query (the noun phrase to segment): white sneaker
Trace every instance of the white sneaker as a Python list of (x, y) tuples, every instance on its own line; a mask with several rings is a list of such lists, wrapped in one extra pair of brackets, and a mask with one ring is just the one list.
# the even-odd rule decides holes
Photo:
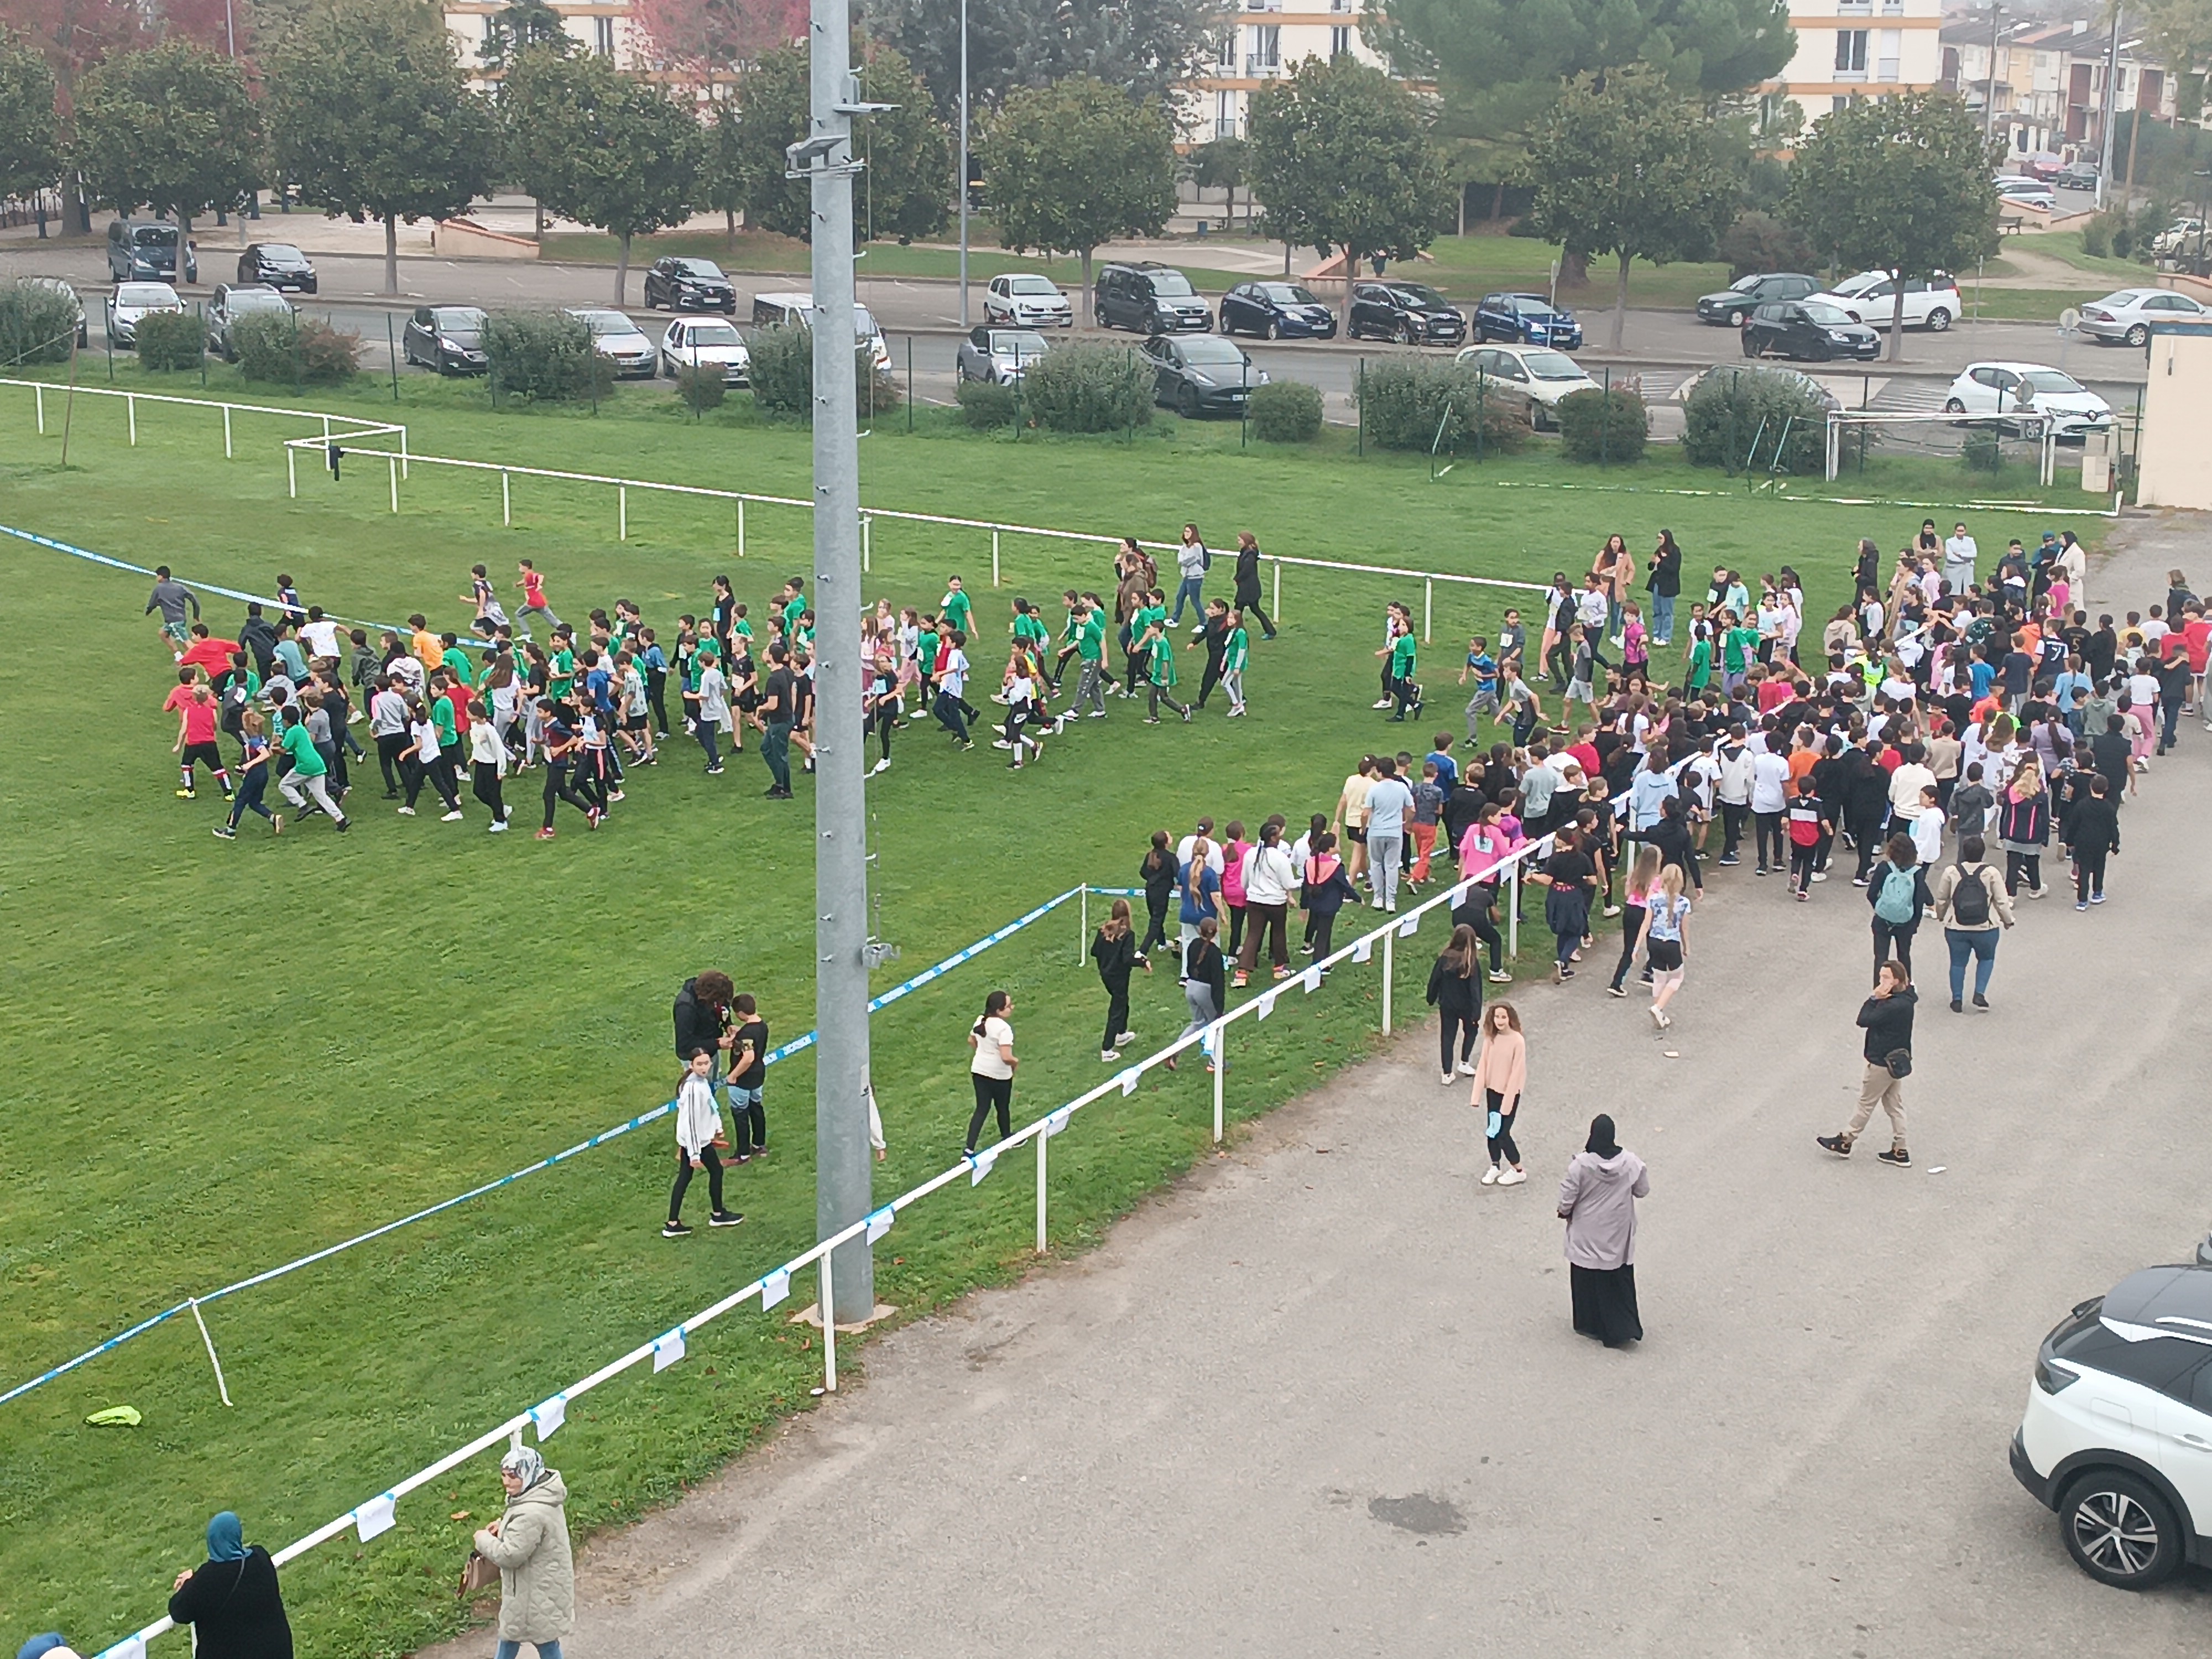
[(441, 815), (441, 822), (452, 822), (461, 821), (464, 817), (463, 812), (457, 809)]
[(1497, 1183), (1501, 1186), (1509, 1186), (1520, 1184), (1526, 1182), (1528, 1177), (1525, 1169), (1513, 1168), (1500, 1175)]
[(489, 828), (489, 833), (500, 833), (507, 831), (510, 826), (506, 820), (498, 820), (492, 823)]
[(1494, 1184), (1498, 1181), (1500, 1175), (1500, 1167), (1493, 1164), (1487, 1168), (1481, 1177), (1481, 1184), (1488, 1185)]
[(403, 805), (396, 809), (397, 814), (403, 816), (416, 816), (416, 808)]
[(876, 775), (890, 769), (891, 763), (887, 757), (878, 761), (871, 769), (869, 775)]
[(1370, 705), (1371, 708), (1377, 710), (1385, 710), (1393, 708), (1393, 700), (1388, 696), (1378, 700)]
[(1477, 1069), (1470, 1060), (1462, 1060), (1457, 1064), (1455, 1069), (1458, 1075), (1466, 1076), (1473, 1076)]
[(1121, 1043), (1128, 1043), (1136, 1041), (1136, 1035), (1131, 1031), (1124, 1031), (1117, 1034), (1116, 1042)]
[(1828, 873), (1824, 871), (1815, 871), (1811, 873), (1810, 880), (1814, 883), (1823, 883), (1828, 879)]
[(1654, 1006), (1649, 1010), (1656, 1028), (1663, 1030), (1668, 1023), (1668, 1017), (1662, 1009)]
[(1455, 1073), (1448, 1070), (1441, 1073), (1440, 1083), (1442, 1086), (1449, 1087), (1453, 1085)]
[(1118, 1050), (1109, 1049), (1101, 1051), (1101, 1063), (1110, 1063), (1117, 1060), (1121, 1057)]
[(1490, 971), (1487, 976), (1491, 983), (1512, 983), (1512, 975), (1499, 969), (1494, 969)]
[(1094, 708), (1087, 712), (1086, 717), (1095, 719), (1107, 718), (1107, 712), (1103, 708)]

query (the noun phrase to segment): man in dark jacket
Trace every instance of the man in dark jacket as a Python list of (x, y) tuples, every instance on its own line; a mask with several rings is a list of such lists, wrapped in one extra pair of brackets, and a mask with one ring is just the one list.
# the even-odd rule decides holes
[(685, 1062), (695, 1050), (705, 1049), (714, 1056), (715, 1080), (719, 1082), (725, 1055), (732, 1045), (729, 1011), (735, 993), (732, 981), (722, 972), (708, 970), (684, 981), (673, 1006), (675, 1052)]
[(2105, 902), (2104, 879), (2106, 860), (2118, 845), (2118, 823), (2109, 781), (2101, 772), (2090, 775), (2088, 798), (2075, 805), (2067, 823), (2062, 827), (2062, 835), (2075, 860), (2078, 911)]
[(2106, 732), (2092, 735), (2091, 748), (2097, 770), (2106, 779), (2111, 799), (2116, 806), (2130, 778), (2132, 746), (2121, 716), (2116, 714), (2107, 717)]
[(1901, 1078), (1893, 1066), (1893, 1061), (1909, 1069), (1916, 996), (1904, 965), (1893, 960), (1883, 963), (1874, 994), (1863, 1004), (1856, 1022), (1864, 1031), (1863, 1048), (1865, 1068), (1858, 1105), (1847, 1127), (1837, 1135), (1816, 1137), (1818, 1146), (1846, 1158), (1878, 1104), (1887, 1114), (1892, 1127), (1893, 1147), (1876, 1155), (1880, 1160), (1902, 1169), (1911, 1164), (1905, 1141), (1905, 1115), (1901, 1097)]

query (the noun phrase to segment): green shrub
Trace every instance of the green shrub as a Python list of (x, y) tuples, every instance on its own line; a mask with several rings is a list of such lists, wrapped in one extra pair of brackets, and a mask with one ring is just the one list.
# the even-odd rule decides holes
[(1357, 392), (1367, 439), (1382, 447), (1430, 453), (1470, 453), (1478, 448), (1510, 453), (1525, 445), (1530, 429), (1525, 408), (1483, 387), (1472, 365), (1411, 355), (1381, 358), (1369, 366)]
[(1962, 446), (1961, 462), (1968, 471), (1993, 474), (2002, 471), (2004, 462), (2001, 433), (1995, 426), (1978, 425), (1967, 429)]
[(1012, 387), (994, 381), (963, 380), (956, 387), (956, 399), (966, 424), (978, 430), (990, 430), (1013, 424), (1019, 416), (1018, 396)]
[(704, 364), (696, 367), (687, 364), (678, 366), (676, 375), (677, 388), (682, 403), (696, 415), (722, 406), (726, 398), (726, 369), (721, 364)]
[(594, 349), (589, 327), (580, 319), (558, 311), (509, 311), (492, 313), (486, 321), (483, 336), (493, 396), (519, 396), (536, 401), (567, 401), (607, 395), (616, 376), (612, 362)]
[(135, 329), (136, 346), (143, 366), (155, 371), (182, 371), (200, 368), (206, 352), (205, 325), (200, 317), (191, 312), (159, 312), (142, 316)]
[(359, 335), (340, 331), (323, 321), (299, 317), (295, 313), (252, 312), (232, 325), (230, 339), (242, 375), (246, 380), (277, 385), (330, 386), (344, 384), (359, 373)]
[(1151, 422), (1153, 415), (1154, 370), (1133, 348), (1101, 341), (1072, 340), (1056, 346), (1025, 370), (1023, 393), (1031, 420), (1048, 430), (1073, 433), (1116, 431)]
[(56, 363), (68, 361), (76, 340), (78, 308), (64, 293), (42, 284), (17, 281), (0, 286), (0, 367), (12, 367), (27, 363)]
[(1757, 272), (1810, 270), (1814, 256), (1809, 244), (1797, 228), (1765, 212), (1747, 210), (1740, 213), (1719, 240), (1719, 257), (1729, 263), (1731, 280)]
[(1563, 456), (1569, 460), (1595, 464), (1633, 463), (1642, 460), (1649, 435), (1649, 415), (1642, 397), (1632, 389), (1583, 389), (1567, 395), (1555, 408)]
[[(812, 404), (812, 341), (811, 330), (802, 325), (776, 325), (757, 331), (747, 341), (750, 364), (749, 378), (757, 405), (767, 411), (793, 415), (811, 421)], [(868, 346), (857, 346), (854, 361), (856, 404), (860, 418), (901, 406), (901, 387), (889, 374), (877, 370)]]
[(1261, 441), (1286, 443), (1308, 443), (1319, 435), (1323, 418), (1323, 398), (1318, 388), (1306, 383), (1291, 380), (1273, 380), (1255, 389), (1249, 401), (1249, 413), (1254, 432)]
[(1790, 371), (1753, 367), (1714, 368), (1699, 380), (1686, 404), (1683, 453), (1692, 465), (1720, 468), (1732, 476), (1747, 468), (1762, 471), (1776, 469), (1778, 447), (1780, 471), (1795, 476), (1819, 473), (1824, 467), (1826, 403), (1818, 386), (1804, 376)]
[(2113, 257), (2112, 236), (2114, 215), (2108, 212), (2099, 212), (2082, 227), (2081, 236), (2082, 251), (2088, 256), (2100, 258)]

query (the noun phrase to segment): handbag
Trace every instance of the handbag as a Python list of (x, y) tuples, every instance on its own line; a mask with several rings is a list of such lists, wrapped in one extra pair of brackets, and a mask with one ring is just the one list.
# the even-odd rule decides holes
[(1892, 1050), (1885, 1056), (1884, 1066), (1893, 1078), (1900, 1079), (1910, 1075), (1912, 1068), (1911, 1054), (1907, 1048), (1899, 1048)]
[(459, 1582), (459, 1595), (463, 1601), (501, 1583), (501, 1570), (479, 1552), (472, 1548), (464, 1565)]

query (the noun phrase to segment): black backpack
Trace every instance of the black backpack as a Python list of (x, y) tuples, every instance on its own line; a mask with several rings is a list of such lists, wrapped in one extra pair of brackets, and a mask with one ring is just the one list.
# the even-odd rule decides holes
[(1991, 901), (1985, 878), (1986, 866), (1978, 866), (1971, 870), (1960, 867), (1951, 900), (1952, 918), (1960, 927), (1969, 929), (1984, 927), (1990, 920)]

